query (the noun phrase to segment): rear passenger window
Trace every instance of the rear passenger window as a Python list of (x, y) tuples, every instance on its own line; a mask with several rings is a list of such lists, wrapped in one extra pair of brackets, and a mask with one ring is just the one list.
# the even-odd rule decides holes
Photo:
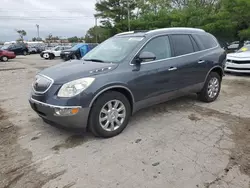
[(172, 40), (175, 52), (175, 56), (178, 56), (187, 54), (192, 53), (194, 52), (194, 48), (190, 38), (189, 35), (172, 35)]
[(163, 36), (152, 39), (150, 42), (148, 42), (141, 52), (151, 52), (156, 55), (156, 60), (166, 59), (167, 58), (171, 57), (171, 49), (170, 45), (169, 38), (168, 36)]
[(201, 44), (203, 49), (209, 49), (217, 46), (218, 45), (215, 39), (211, 36), (207, 34), (199, 34), (194, 35), (195, 38), (200, 41)]

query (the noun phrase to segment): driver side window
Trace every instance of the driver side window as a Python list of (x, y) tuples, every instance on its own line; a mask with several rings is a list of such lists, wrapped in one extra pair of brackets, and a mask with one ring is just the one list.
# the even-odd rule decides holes
[(146, 44), (146, 45), (142, 50), (140, 53), (145, 52), (149, 52), (153, 53), (156, 57), (155, 61), (156, 60), (159, 60), (169, 58), (171, 57), (171, 48), (169, 38), (168, 36), (159, 36), (161, 37), (154, 38)]

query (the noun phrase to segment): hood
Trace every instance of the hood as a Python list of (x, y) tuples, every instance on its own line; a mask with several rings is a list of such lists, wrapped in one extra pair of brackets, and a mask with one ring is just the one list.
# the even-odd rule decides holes
[(0, 50), (4, 53), (14, 54), (14, 52), (13, 51), (5, 50)]
[(68, 61), (49, 68), (45, 69), (39, 73), (49, 77), (53, 79), (55, 84), (63, 84), (71, 81), (74, 80), (82, 78), (101, 74), (109, 72), (113, 70), (117, 67), (118, 67), (118, 64), (104, 63), (95, 62), (80, 60), (71, 60), (73, 61)]
[(227, 58), (239, 58), (250, 59), (250, 51), (246, 51), (248, 52), (243, 52), (231, 53), (227, 55)]
[(52, 52), (52, 50), (47, 50), (43, 51), (43, 53), (48, 52)]
[(63, 50), (62, 53), (67, 52), (75, 52), (77, 50), (70, 49), (66, 49), (68, 50)]

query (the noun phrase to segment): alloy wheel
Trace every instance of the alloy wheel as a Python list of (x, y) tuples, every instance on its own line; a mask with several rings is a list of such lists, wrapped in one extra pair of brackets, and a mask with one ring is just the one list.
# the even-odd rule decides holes
[(207, 93), (208, 91), (208, 96), (211, 98), (213, 98), (218, 94), (219, 90), (219, 82), (218, 78), (214, 77), (212, 78), (211, 78), (208, 84), (208, 88)]
[(108, 102), (102, 107), (102, 108), (99, 115), (99, 122), (102, 128), (106, 131), (114, 131), (118, 129), (123, 123), (125, 119), (126, 115), (126, 109), (124, 104), (119, 100), (112, 100)]

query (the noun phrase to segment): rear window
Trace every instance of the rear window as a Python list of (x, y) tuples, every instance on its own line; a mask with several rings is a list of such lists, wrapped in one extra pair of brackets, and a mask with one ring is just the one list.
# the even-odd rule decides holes
[(218, 44), (217, 42), (212, 35), (206, 34), (201, 34), (197, 35), (198, 34), (194, 35), (194, 36), (197, 42), (198, 40), (199, 42), (199, 43), (202, 49), (204, 50), (216, 47)]
[(171, 35), (173, 46), (174, 46), (175, 56), (185, 55), (186, 54), (193, 53), (194, 51), (193, 43), (192, 42), (189, 35), (185, 35), (179, 34), (177, 35)]

